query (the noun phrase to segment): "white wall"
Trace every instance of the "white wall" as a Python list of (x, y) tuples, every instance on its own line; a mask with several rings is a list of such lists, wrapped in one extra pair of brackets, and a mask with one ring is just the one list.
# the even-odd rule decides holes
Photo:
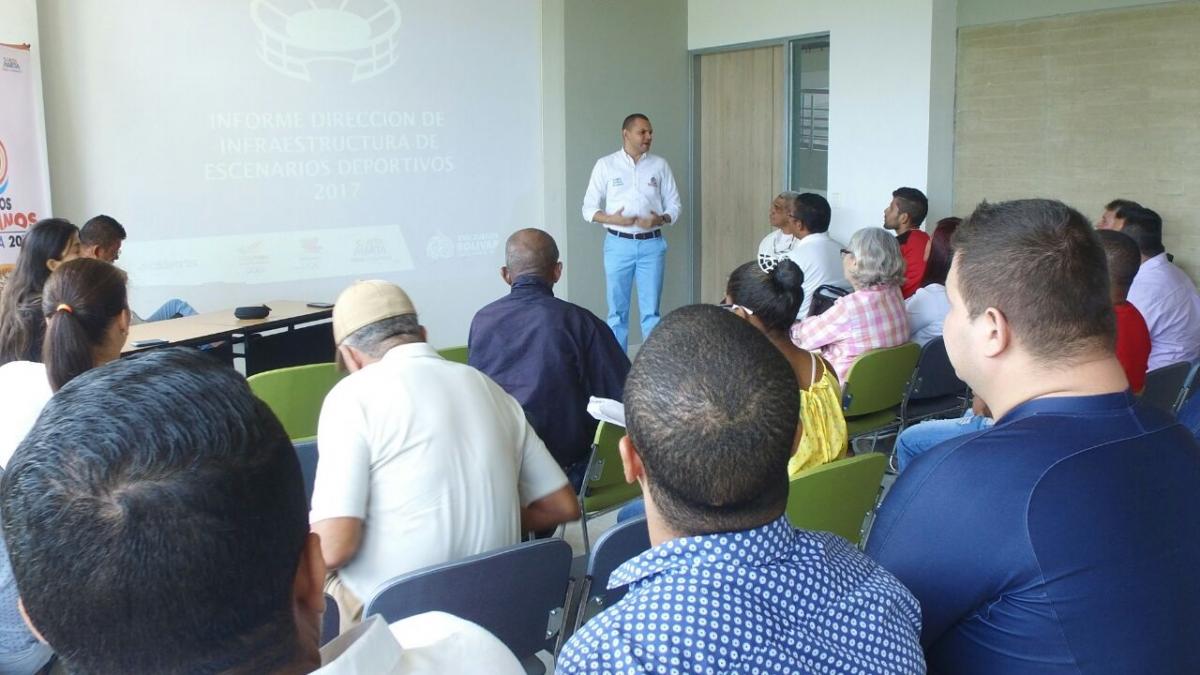
[[(43, 157), (46, 157), (45, 141), (46, 135), (42, 88), (41, 45), (39, 38), (36, 0), (0, 0), (0, 43), (13, 44), (30, 44), (32, 68), (35, 87), (35, 97), (38, 107), (36, 114), (37, 133), (42, 140)], [(52, 197), (48, 175), (42, 192)], [(41, 215), (49, 218), (52, 212)]]
[[(858, 228), (882, 224), (882, 213), (894, 188), (905, 185), (923, 189), (931, 196), (931, 221), (946, 215), (950, 203), (951, 171), (930, 169), (930, 161), (947, 162), (946, 139), (933, 139), (931, 152), (931, 101), (945, 105), (947, 91), (953, 92), (953, 62), (934, 67), (934, 26), (946, 31), (945, 21), (934, 23), (933, 10), (953, 9), (953, 4), (944, 0), (804, 0), (744, 0), (734, 3), (723, 0), (689, 0), (688, 46), (692, 51), (765, 40), (825, 33), (830, 33), (830, 121), (829, 198), (834, 211), (832, 233), (843, 241)], [(937, 127), (935, 134), (952, 134), (952, 128)], [(949, 44), (953, 44), (954, 21), (950, 21)]]

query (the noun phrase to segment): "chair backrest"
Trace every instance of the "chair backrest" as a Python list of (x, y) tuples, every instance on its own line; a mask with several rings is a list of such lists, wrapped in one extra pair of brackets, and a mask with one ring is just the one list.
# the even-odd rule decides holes
[(852, 365), (843, 384), (843, 411), (847, 418), (876, 412), (897, 406), (901, 403), (920, 355), (920, 346), (910, 342), (896, 347), (868, 351), (858, 358)]
[(626, 482), (618, 448), (619, 441), (625, 434), (625, 429), (619, 425), (603, 421), (598, 424), (581, 496), (582, 508), (585, 512), (594, 512), (635, 498), (642, 493), (637, 483), (630, 484)]
[(612, 572), (618, 567), (650, 548), (649, 536), (645, 516), (619, 523), (605, 532), (592, 548), (586, 571), (586, 588), (583, 599), (585, 604), (579, 610), (579, 615), (576, 625), (581, 625), (596, 614), (620, 600), (626, 593), (625, 587), (608, 590), (607, 585)]
[(322, 632), (319, 646), (323, 646), (339, 635), (340, 631), (340, 612), (337, 603), (333, 597), (326, 593), (325, 596), (325, 611), (322, 617)]
[(952, 395), (961, 395), (966, 393), (968, 387), (957, 375), (948, 357), (943, 337), (939, 336), (932, 339), (922, 346), (916, 366), (908, 387), (907, 398), (913, 400), (929, 399)]
[(307, 498), (310, 505), (315, 483), (315, 476), (319, 455), (316, 437), (296, 440), (293, 443), (302, 472)]
[(867, 515), (875, 507), (887, 461), (885, 455), (878, 453), (868, 453), (818, 466), (791, 478), (786, 511), (789, 521), (797, 528), (830, 532), (840, 535), (856, 545), (860, 542), (862, 525)]
[(437, 350), (443, 358), (457, 363), (468, 364), (468, 346), (459, 346)]
[(522, 660), (544, 649), (554, 651), (556, 637), (561, 636), (566, 601), (570, 588), (571, 546), (562, 539), (554, 538), (527, 542), (401, 575), (385, 583), (365, 605), (364, 617), (380, 613), (388, 623), (428, 611), (443, 611), (474, 622), (492, 633)]
[(321, 406), (326, 395), (343, 376), (334, 363), (321, 363), (277, 369), (250, 376), (247, 381), (254, 394), (265, 402), (280, 420), (290, 439), (300, 439), (315, 436)]
[(1192, 370), (1192, 365), (1188, 362), (1178, 362), (1149, 371), (1146, 375), (1145, 384), (1139, 400), (1172, 413), (1176, 411), (1188, 377)]

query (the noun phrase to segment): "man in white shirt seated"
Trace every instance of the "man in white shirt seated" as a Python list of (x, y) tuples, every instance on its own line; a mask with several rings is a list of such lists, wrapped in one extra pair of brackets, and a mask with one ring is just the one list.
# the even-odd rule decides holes
[(799, 266), (803, 274), (804, 298), (796, 318), (801, 319), (808, 315), (811, 300), (820, 286), (830, 284), (850, 288), (844, 274), (840, 252), (842, 245), (827, 235), (831, 218), (831, 209), (824, 197), (814, 193), (783, 192), (773, 200), (769, 214), (771, 225), (776, 229), (761, 241), (758, 252), (760, 267), (769, 271), (779, 259), (790, 258)]
[(388, 627), (378, 616), (319, 651), (325, 572), (319, 537), (309, 531), (304, 487), (295, 451), (277, 419), (234, 370), (197, 350), (161, 350), (91, 370), (68, 383), (54, 397), (15, 454), (0, 486), (5, 535), (24, 612), (31, 626), (54, 649), (68, 672), (109, 673), (521, 673), (517, 660), (495, 637), (477, 625), (440, 613), (420, 614)]
[(391, 283), (376, 280), (356, 283), (339, 295), (333, 311), (333, 332), (339, 360), (351, 374), (334, 387), (323, 402), (318, 428), (318, 461), (310, 517), (314, 531), (321, 535), (323, 560), (332, 571), (327, 590), (338, 601), (344, 630), (358, 620), (364, 604), (385, 581), (404, 573), (520, 542), (522, 532), (547, 530), (579, 517), (577, 497), (560, 467), (530, 425), (519, 403), (479, 370), (443, 359), (428, 342), (408, 294)]
[(1133, 238), (1140, 250), (1142, 262), (1128, 293), (1127, 299), (1143, 316), (1150, 334), (1151, 350), (1147, 366), (1151, 370), (1179, 362), (1196, 362), (1200, 357), (1200, 297), (1195, 284), (1186, 273), (1171, 262), (1162, 242), (1162, 220), (1158, 213), (1148, 208), (1125, 208), (1120, 210), (1124, 217), (1124, 224), (1121, 231)]

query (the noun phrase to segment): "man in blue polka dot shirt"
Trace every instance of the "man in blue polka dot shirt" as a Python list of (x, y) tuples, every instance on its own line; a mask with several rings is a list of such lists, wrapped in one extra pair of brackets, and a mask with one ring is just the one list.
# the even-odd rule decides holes
[(626, 381), (625, 402), (628, 435), (619, 445), (627, 479), (642, 484), (652, 548), (615, 570), (608, 587), (628, 586), (626, 597), (587, 623), (570, 640), (559, 658), (557, 673), (924, 673), (920, 643), (920, 609), (915, 599), (896, 579), (837, 535), (792, 529), (784, 514), (788, 490), (787, 465), (798, 421), (798, 386), (787, 360), (750, 324), (713, 305), (682, 308), (665, 317), (641, 349)]

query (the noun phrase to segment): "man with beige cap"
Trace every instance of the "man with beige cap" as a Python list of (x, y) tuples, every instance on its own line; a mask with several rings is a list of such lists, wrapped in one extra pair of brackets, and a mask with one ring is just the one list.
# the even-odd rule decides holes
[(562, 470), (529, 424), (519, 403), (483, 374), (471, 367), (445, 360), (426, 341), (426, 333), (407, 294), (392, 283), (374, 280), (355, 283), (340, 294), (333, 311), (333, 331), (339, 363), (350, 373), (326, 397), (320, 415), (318, 433), (319, 460), (310, 514), (312, 529), (320, 535), (322, 554), (331, 573), (327, 590), (339, 601), (344, 629), (361, 618), (362, 606), (387, 579), (414, 570), (520, 542), (522, 532), (549, 529), (579, 517), (577, 499)]

